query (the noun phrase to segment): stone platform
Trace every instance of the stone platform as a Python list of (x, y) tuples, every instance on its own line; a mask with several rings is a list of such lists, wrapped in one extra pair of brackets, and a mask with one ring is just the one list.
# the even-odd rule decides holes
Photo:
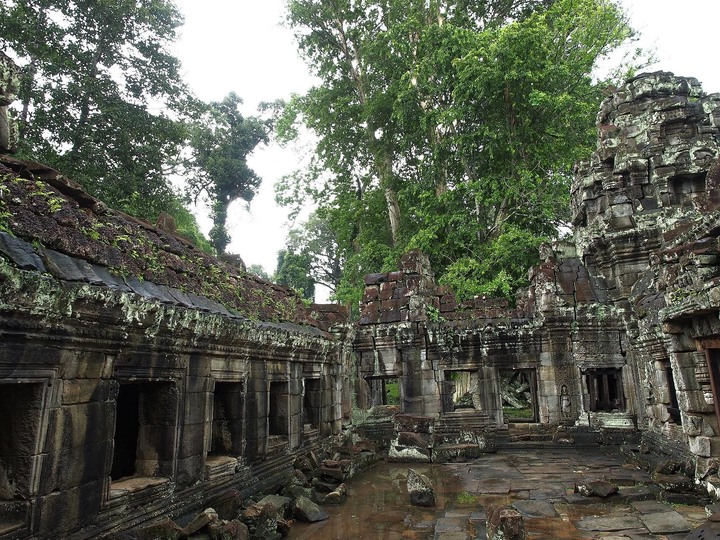
[[(355, 538), (470, 540), (488, 538), (486, 520), (493, 508), (508, 506), (520, 518), (528, 540), (593, 539), (618, 540), (682, 540), (707, 520), (706, 501), (692, 491), (669, 492), (653, 481), (651, 474), (625, 462), (621, 454), (604, 447), (576, 449), (549, 446), (545, 448), (505, 450), (483, 456), (471, 462), (454, 464), (412, 464), (413, 468), (432, 479), (436, 487), (437, 505), (435, 509), (412, 507), (404, 487), (408, 465), (393, 463), (382, 464), (348, 482), (349, 499), (344, 507), (330, 509), (331, 518), (322, 524), (293, 526), (290, 539)], [(588, 485), (595, 481), (602, 481), (617, 487), (617, 493), (605, 497), (584, 496), (576, 492), (576, 486)]]

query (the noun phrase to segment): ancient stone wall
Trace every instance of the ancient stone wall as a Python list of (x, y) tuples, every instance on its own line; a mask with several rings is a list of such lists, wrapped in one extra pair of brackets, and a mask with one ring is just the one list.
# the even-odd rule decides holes
[[(368, 276), (355, 343), (358, 358), (355, 391), (364, 420), (383, 417), (382, 399), (374, 380), (398, 379), (399, 411), (432, 419), (435, 431), (453, 435), (455, 443), (472, 442), (472, 431), (479, 447), (493, 439), (500, 442), (527, 420), (561, 442), (621, 441), (642, 434), (647, 446), (696, 467), (696, 477), (713, 487), (719, 454), (715, 379), (720, 383), (719, 265), (718, 256), (719, 151), (720, 95), (706, 95), (696, 80), (659, 72), (634, 78), (603, 102), (598, 118), (599, 148), (588, 161), (578, 165), (572, 188), (573, 241), (542, 248), (542, 263), (530, 271), (531, 287), (519, 295), (514, 310), (482, 298), (458, 305), (449, 289), (435, 286), (429, 266), (417, 252), (396, 272)], [(448, 437), (435, 437), (426, 448), (401, 444), (412, 440), (396, 422), (393, 445), (398, 453), (434, 459), (432, 444), (448, 443)], [(519, 380), (531, 398), (523, 400), (511, 394)], [(456, 395), (459, 386), (469, 395), (465, 402)], [(449, 429), (460, 411), (464, 423)], [(437, 460), (448, 457), (440, 451)]]
[(697, 81), (659, 72), (634, 78), (603, 103), (598, 119), (599, 150), (577, 168), (572, 188), (573, 240), (542, 247), (541, 264), (530, 270), (530, 287), (512, 305), (483, 297), (459, 303), (450, 289), (436, 284), (427, 257), (415, 250), (404, 256), (395, 272), (368, 275), (358, 324), (349, 326), (347, 308), (304, 304), (294, 292), (247, 274), (241, 266), (205, 254), (177, 235), (108, 208), (57, 171), (43, 165), (0, 155), (0, 538), (93, 538), (147, 523), (160, 516), (180, 516), (227, 498), (230, 488), (249, 494), (284, 482), (295, 458), (338, 434), (350, 420), (356, 432), (387, 443), (391, 459), (440, 462), (477, 457), (504, 445), (530, 440), (579, 445), (633, 441), (678, 461), (712, 490), (720, 489), (720, 226), (719, 95), (705, 95)]
[(343, 399), (343, 373), (349, 361), (343, 347), (347, 313), (342, 309), (317, 305), (309, 310), (290, 289), (270, 284), (201, 252), (182, 238), (107, 208), (53, 169), (0, 155), (0, 334), (0, 538), (59, 538), (74, 533), (76, 538), (95, 538), (109, 532), (136, 527), (163, 515), (180, 516), (214, 504), (232, 490), (247, 494), (283, 485), (297, 456), (319, 446), (322, 439), (339, 434), (348, 399)]

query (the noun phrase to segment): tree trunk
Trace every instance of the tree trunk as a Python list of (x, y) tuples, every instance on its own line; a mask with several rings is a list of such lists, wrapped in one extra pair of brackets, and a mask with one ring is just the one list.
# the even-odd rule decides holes
[(397, 194), (391, 187), (385, 187), (385, 194), (388, 212), (393, 248), (397, 246), (400, 224), (400, 209)]
[(398, 242), (400, 225), (400, 219), (401, 213), (397, 193), (393, 186), (392, 178), (392, 162), (393, 164), (392, 154), (388, 148), (383, 148), (379, 150), (380, 155), (375, 157), (377, 172), (380, 180), (380, 184), (384, 190), (390, 227), (392, 246), (396, 247)]
[[(77, 154), (83, 145), (85, 137), (85, 129), (89, 119), (90, 110), (91, 94), (90, 89), (86, 87), (83, 95), (80, 113), (73, 138), (72, 146), (69, 153), (71, 155)], [(97, 77), (99, 71), (98, 67), (103, 54), (104, 44), (100, 41), (91, 61), (90, 72), (86, 84), (91, 86), (94, 81)]]

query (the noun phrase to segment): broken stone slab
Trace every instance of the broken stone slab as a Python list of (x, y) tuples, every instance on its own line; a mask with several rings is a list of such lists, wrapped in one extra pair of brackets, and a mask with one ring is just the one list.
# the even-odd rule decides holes
[(330, 493), (334, 491), (340, 485), (334, 483), (324, 482), (321, 480), (316, 478), (311, 483), (312, 487), (319, 493)]
[(676, 511), (668, 508), (664, 511), (639, 515), (641, 520), (652, 534), (669, 534), (689, 531), (691, 527), (684, 517)]
[(652, 480), (661, 487), (664, 491), (676, 493), (691, 491), (693, 490), (693, 484), (691, 479), (687, 476), (683, 474), (668, 474), (654, 473), (652, 476)]
[(225, 521), (209, 524), (207, 528), (210, 538), (220, 540), (246, 540), (251, 536), (247, 525), (236, 519), (235, 520)]
[(182, 530), (183, 535), (188, 536), (196, 533), (208, 525), (219, 520), (217, 512), (212, 508), (207, 508), (200, 513), (185, 527)]
[(329, 516), (323, 509), (306, 497), (301, 496), (292, 503), (292, 516), (299, 520), (310, 523), (327, 520)]
[(243, 500), (242, 493), (235, 489), (230, 489), (209, 500), (210, 505), (217, 513), (219, 518), (223, 520), (232, 520), (238, 518)]
[(256, 503), (243, 512), (242, 521), (246, 523), (251, 533), (250, 539), (255, 540), (280, 540), (281, 534), (277, 532), (278, 513), (276, 508), (271, 502), (261, 507)]
[(293, 499), (301, 496), (312, 497), (312, 488), (301, 481), (300, 479), (293, 475), (283, 487), (280, 492), (281, 495)]
[(601, 532), (608, 532), (642, 528), (644, 526), (636, 516), (585, 516), (575, 525), (578, 529)]
[(410, 496), (410, 500), (411, 504), (417, 506), (432, 507), (436, 505), (436, 498), (433, 486), (430, 480), (424, 475), (417, 472), (413, 469), (408, 469), (407, 480), (407, 489)]
[(481, 457), (483, 450), (478, 444), (441, 444), (433, 448), (432, 455), (432, 461), (436, 463), (459, 462), (470, 461)]
[(606, 498), (617, 493), (620, 488), (615, 484), (602, 480), (581, 481), (576, 482), (574, 489), (575, 492), (587, 497), (596, 496), (594, 497)]
[(487, 510), (487, 518), (486, 522), (487, 532), (487, 538), (490, 540), (525, 540), (526, 536), (522, 515), (518, 510), (505, 506), (501, 505), (499, 506), (489, 506)]
[(342, 505), (346, 501), (347, 497), (347, 486), (343, 483), (336, 489), (329, 493), (323, 497), (321, 502), (324, 504), (335, 505)]
[(639, 485), (637, 486), (633, 486), (623, 487), (619, 489), (618, 494), (625, 502), (643, 501), (651, 501), (656, 499), (656, 494), (657, 488), (650, 486)]
[(430, 463), (432, 461), (430, 449), (425, 448), (419, 448), (415, 446), (404, 446), (393, 443), (390, 447), (388, 454), (388, 460), (392, 462)]
[(334, 481), (343, 482), (346, 478), (345, 474), (340, 467), (335, 468), (324, 466), (318, 467), (318, 473), (324, 478)]
[(267, 495), (260, 500), (257, 504), (258, 506), (263, 507), (269, 504), (273, 505), (276, 511), (280, 516), (284, 516), (288, 515), (289, 508), (292, 503), (292, 499), (291, 498), (279, 495)]
[(23, 270), (39, 271), (44, 272), (45, 268), (40, 258), (35, 252), (32, 244), (19, 239), (10, 234), (0, 231), (0, 253), (5, 255), (19, 268)]
[(654, 500), (645, 500), (641, 501), (631, 502), (632, 507), (641, 514), (645, 514), (669, 511), (672, 511), (671, 507), (665, 503), (660, 501)]
[(518, 510), (523, 516), (534, 517), (557, 517), (558, 514), (553, 504), (545, 500), (522, 500), (518, 501), (515, 501), (511, 506)]
[(398, 446), (428, 448), (433, 445), (431, 435), (426, 433), (406, 432), (398, 432), (397, 443)]
[(183, 535), (183, 529), (168, 517), (159, 522), (139, 530), (137, 537), (140, 540), (179, 540)]

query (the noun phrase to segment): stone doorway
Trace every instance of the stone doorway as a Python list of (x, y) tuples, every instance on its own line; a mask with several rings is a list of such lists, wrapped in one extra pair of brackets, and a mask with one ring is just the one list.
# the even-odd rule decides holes
[(124, 477), (143, 476), (171, 476), (175, 449), (175, 435), (177, 419), (178, 395), (175, 385), (169, 382), (129, 382), (120, 384), (117, 400), (113, 458), (110, 477), (114, 481)]
[(478, 370), (445, 370), (442, 386), (442, 409), (444, 413), (457, 411), (461, 412), (466, 411), (474, 411), (480, 409), (479, 380)]
[(589, 369), (586, 373), (586, 379), (589, 395), (589, 404), (590, 412), (621, 412), (625, 411), (625, 402), (623, 388), (622, 370), (619, 368), (603, 368), (601, 369)]
[(498, 373), (499, 377), (499, 387), (502, 405), (503, 423), (533, 423), (538, 421), (537, 375), (535, 369), (500, 369)]
[(370, 377), (366, 379), (369, 390), (369, 407), (382, 406), (399, 406), (401, 401), (399, 380), (395, 377)]
[[(37, 443), (40, 428), (44, 385), (40, 383), (20, 383), (18, 384), (0, 384), (0, 446), (0, 501), (24, 500), (32, 494), (33, 488), (34, 464), (40, 452)], [(4, 508), (0, 508), (0, 524), (3, 520)]]
[(216, 382), (213, 397), (213, 416), (211, 446), (209, 455), (220, 456), (241, 456), (244, 452), (243, 422), (244, 418), (244, 396), (242, 383), (236, 382)]
[(289, 408), (290, 404), (289, 395), (288, 382), (277, 381), (275, 382), (270, 382), (269, 388), (268, 421), (268, 435), (276, 437), (284, 437), (286, 441), (289, 434), (289, 421), (290, 413)]
[(663, 368), (667, 384), (668, 392), (668, 398), (669, 402), (667, 408), (668, 413), (672, 422), (681, 426), (682, 421), (674, 378), (673, 369), (669, 360), (665, 360), (663, 363)]
[(321, 417), (322, 395), (322, 388), (321, 379), (304, 379), (303, 410), (303, 429), (305, 432), (319, 429)]
[(719, 424), (720, 424), (720, 348), (706, 348), (706, 356), (708, 364), (711, 385), (716, 416)]

